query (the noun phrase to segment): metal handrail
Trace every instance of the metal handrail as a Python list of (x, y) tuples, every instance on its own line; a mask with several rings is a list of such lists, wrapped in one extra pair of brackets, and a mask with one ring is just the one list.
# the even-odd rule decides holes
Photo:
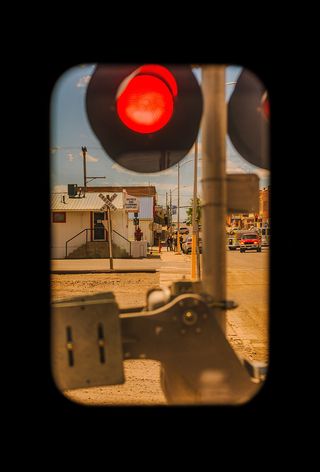
[[(65, 252), (65, 258), (67, 258), (68, 254), (68, 243), (84, 232), (86, 232), (86, 244), (88, 241), (87, 232), (90, 231), (94, 231), (94, 228), (85, 228), (74, 236), (68, 240), (66, 241), (65, 246), (66, 251)], [(112, 232), (113, 232), (120, 236), (120, 237), (128, 242), (130, 246), (130, 250), (129, 254), (131, 255), (131, 241), (113, 229)]]
[(112, 231), (117, 234), (122, 238), (126, 240), (130, 245), (130, 249), (131, 247), (131, 241), (119, 233), (115, 230), (113, 229)]
[(112, 232), (116, 234), (126, 241), (128, 244), (129, 242), (129, 256), (131, 256), (131, 241), (119, 233), (115, 230), (113, 228)]
[(74, 236), (68, 240), (66, 241), (65, 245), (66, 251), (65, 256), (67, 259), (68, 251), (68, 243), (74, 239), (85, 231), (86, 231), (86, 243), (87, 241), (87, 231), (92, 229), (90, 228), (86, 228), (84, 229)]

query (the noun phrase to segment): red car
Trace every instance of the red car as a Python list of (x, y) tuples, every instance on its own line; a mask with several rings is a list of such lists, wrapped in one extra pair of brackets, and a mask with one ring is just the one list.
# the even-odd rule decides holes
[(240, 242), (240, 252), (244, 252), (247, 250), (256, 250), (257, 252), (261, 252), (261, 238), (259, 234), (255, 233), (246, 232), (241, 235)]

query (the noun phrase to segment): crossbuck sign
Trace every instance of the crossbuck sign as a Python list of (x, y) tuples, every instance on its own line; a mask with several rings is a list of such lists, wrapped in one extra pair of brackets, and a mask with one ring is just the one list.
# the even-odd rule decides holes
[(104, 211), (107, 209), (114, 211), (117, 210), (116, 206), (112, 204), (112, 201), (116, 198), (117, 194), (115, 193), (109, 198), (101, 193), (100, 192), (99, 196), (105, 203), (100, 209), (100, 211)]

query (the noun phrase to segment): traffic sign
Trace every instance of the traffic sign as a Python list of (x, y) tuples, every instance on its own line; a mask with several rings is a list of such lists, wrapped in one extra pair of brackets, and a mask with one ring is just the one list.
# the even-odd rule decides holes
[(138, 212), (139, 210), (139, 201), (138, 197), (132, 196), (128, 196), (128, 194), (125, 198), (124, 207), (125, 210), (129, 212)]
[(241, 213), (245, 212), (254, 213), (259, 212), (259, 177), (255, 174), (227, 174), (227, 210), (228, 214)]
[(106, 203), (100, 209), (100, 211), (104, 211), (107, 209), (109, 209), (113, 211), (117, 210), (117, 208), (116, 206), (112, 204), (111, 199), (114, 200), (114, 199), (117, 195), (116, 193), (112, 195), (112, 197), (110, 199), (102, 194), (101, 192), (99, 195), (99, 197)]
[(112, 202), (117, 196), (117, 193), (113, 193), (113, 194), (110, 198), (108, 194), (107, 196), (108, 200)]

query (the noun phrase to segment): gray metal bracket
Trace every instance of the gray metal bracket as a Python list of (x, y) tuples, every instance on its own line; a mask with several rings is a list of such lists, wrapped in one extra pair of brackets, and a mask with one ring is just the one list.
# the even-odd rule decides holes
[(124, 383), (121, 335), (120, 331), (119, 310), (113, 295), (109, 292), (92, 296), (80, 297), (64, 300), (52, 304), (51, 317), (51, 356), (53, 377), (60, 390), (118, 384)]
[(205, 294), (197, 293), (182, 293), (173, 297), (168, 303), (153, 310), (133, 312), (120, 312), (112, 293), (105, 293), (100, 295), (72, 298), (52, 304), (52, 365), (55, 381), (61, 390), (94, 386), (120, 384), (124, 382), (123, 361), (129, 359), (152, 359), (160, 361), (162, 365), (161, 383), (168, 402), (172, 404), (192, 404), (196, 403), (233, 404), (242, 403), (251, 398), (259, 387), (257, 377), (252, 378), (243, 362), (239, 359), (230, 345), (216, 320), (217, 311), (234, 306), (231, 302), (215, 302)]
[(184, 293), (176, 297), (166, 305), (152, 311), (136, 313), (120, 313), (124, 359), (154, 359), (162, 362), (162, 386), (168, 400), (171, 404), (192, 404), (196, 403), (233, 404), (243, 403), (252, 397), (259, 387), (252, 379), (244, 366), (228, 342), (215, 317), (215, 309), (221, 310), (224, 303), (218, 303), (218, 308), (210, 307), (204, 298), (199, 294)]

